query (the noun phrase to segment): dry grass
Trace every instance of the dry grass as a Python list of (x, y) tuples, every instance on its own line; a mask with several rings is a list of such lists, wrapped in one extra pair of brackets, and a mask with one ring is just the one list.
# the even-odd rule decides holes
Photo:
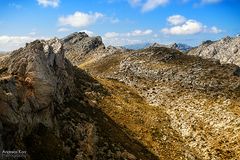
[[(102, 110), (124, 129), (127, 133), (131, 135), (144, 144), (149, 149), (157, 155), (158, 155), (160, 159), (175, 159), (177, 160), (185, 157), (185, 153), (189, 151), (189, 152), (193, 153), (196, 151), (190, 151), (188, 147), (186, 147), (183, 140), (178, 133), (171, 128), (169, 116), (166, 113), (163, 108), (156, 108), (147, 104), (144, 99), (137, 94), (137, 92), (124, 84), (114, 80), (102, 79), (98, 79), (101, 84), (112, 94), (105, 97), (99, 102), (99, 104)], [(197, 158), (197, 154), (194, 156)]]

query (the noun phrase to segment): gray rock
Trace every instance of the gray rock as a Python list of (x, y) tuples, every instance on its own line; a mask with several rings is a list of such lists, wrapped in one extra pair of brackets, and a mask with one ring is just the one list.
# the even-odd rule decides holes
[[(53, 112), (54, 104), (58, 103), (60, 105), (64, 102), (65, 96), (64, 94), (67, 88), (73, 88), (73, 79), (69, 71), (64, 54), (62, 42), (56, 38), (48, 41), (35, 41), (26, 45), (26, 47), (15, 51), (10, 55), (4, 59), (3, 67), (7, 69), (0, 74), (0, 118), (1, 116), (0, 122), (4, 127), (0, 129), (3, 133), (5, 135), (13, 131), (21, 137), (27, 135), (37, 124), (41, 123), (48, 127), (52, 128), (54, 124), (53, 117), (52, 118)], [(0, 145), (7, 149), (10, 145), (14, 145), (9, 142), (5, 143), (1, 142)]]
[(218, 41), (212, 42), (214, 41), (206, 41), (204, 42), (199, 46), (193, 49), (188, 52), (189, 55), (193, 55), (200, 56), (204, 58), (208, 58), (220, 60), (221, 63), (228, 63), (235, 64), (239, 66), (240, 64), (240, 54), (239, 50), (240, 46), (240, 37), (226, 37)]

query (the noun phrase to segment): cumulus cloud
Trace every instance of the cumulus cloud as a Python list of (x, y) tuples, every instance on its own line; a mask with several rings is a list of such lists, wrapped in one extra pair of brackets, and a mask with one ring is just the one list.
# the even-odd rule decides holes
[(148, 30), (135, 30), (131, 32), (127, 33), (127, 36), (143, 36), (151, 34), (153, 31), (150, 29), (146, 29)]
[(142, 7), (142, 11), (145, 12), (150, 11), (158, 7), (158, 6), (162, 6), (168, 3), (170, 1), (168, 0), (147, 0)]
[(167, 21), (172, 25), (180, 25), (184, 23), (185, 21), (186, 23), (186, 18), (184, 16), (180, 15), (174, 15), (169, 17), (168, 17)]
[(216, 34), (221, 32), (221, 30), (214, 26), (210, 28), (209, 28), (205, 25), (204, 25), (200, 22), (199, 21), (190, 19), (188, 21), (184, 16), (178, 15), (174, 15), (169, 17), (168, 16), (167, 20), (172, 26), (168, 28), (163, 28), (161, 31), (162, 33), (172, 35), (188, 35), (195, 34), (203, 32), (213, 33)]
[(174, 26), (170, 28), (163, 28), (162, 31), (164, 34), (179, 35), (184, 35), (195, 34), (200, 32), (203, 31), (204, 27), (200, 22), (193, 20), (187, 20), (184, 24), (176, 26)]
[(131, 37), (144, 36), (152, 34), (154, 32), (150, 29), (142, 30), (136, 29), (138, 30), (132, 30), (134, 31), (124, 33), (110, 32), (105, 33), (104, 37), (107, 38), (123, 37), (128, 38), (126, 37)]
[(70, 26), (79, 28), (81, 27), (85, 27), (89, 25), (93, 24), (98, 20), (102, 18), (103, 18), (103, 14), (101, 13), (96, 12), (94, 13), (86, 13), (77, 11), (76, 13), (75, 11), (75, 13), (71, 15), (65, 16), (60, 17), (58, 20), (61, 26)]
[(44, 6), (45, 7), (49, 7), (47, 6), (55, 8), (59, 6), (60, 0), (37, 0), (38, 4)]
[(222, 30), (214, 26), (210, 28), (209, 31), (211, 33), (217, 34), (222, 32)]
[(150, 29), (142, 30), (137, 29), (130, 32), (121, 33), (115, 32), (108, 32), (104, 34), (103, 39), (104, 43), (108, 45), (121, 46), (126, 45), (137, 44), (145, 42), (145, 36), (148, 36), (152, 34), (154, 32)]

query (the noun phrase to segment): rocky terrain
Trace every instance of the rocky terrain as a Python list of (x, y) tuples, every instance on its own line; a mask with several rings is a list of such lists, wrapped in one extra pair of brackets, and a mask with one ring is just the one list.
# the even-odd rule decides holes
[(239, 51), (240, 45), (240, 37), (238, 36), (234, 37), (226, 37), (218, 41), (211, 41), (209, 40), (204, 42), (199, 46), (193, 49), (188, 52), (189, 55), (194, 55), (199, 56), (205, 58), (209, 58), (213, 59), (220, 60), (221, 63), (226, 63), (235, 64), (239, 66), (240, 66), (240, 49)]
[[(107, 79), (113, 83), (116, 81), (132, 88), (154, 108), (154, 112), (149, 112), (148, 118), (144, 118), (145, 113), (129, 105), (128, 110), (132, 110), (133, 113), (129, 115), (130, 119), (139, 119), (143, 125), (148, 125), (142, 133), (137, 126), (130, 125), (128, 121), (124, 122), (124, 118), (119, 110), (124, 110), (125, 104), (118, 104), (117, 111), (113, 113), (114, 107), (109, 105), (105, 112), (117, 120), (115, 121), (123, 124), (135, 133), (136, 138), (143, 142), (149, 148), (161, 159), (204, 159), (208, 160), (217, 159), (238, 159), (240, 156), (240, 149), (239, 145), (240, 141), (240, 114), (239, 105), (240, 107), (239, 90), (240, 84), (239, 67), (235, 65), (225, 65), (221, 64), (217, 61), (207, 60), (193, 56), (189, 56), (175, 50), (162, 47), (153, 47), (143, 50), (133, 51), (119, 55), (110, 55), (94, 63), (86, 65), (79, 65), (83, 68), (99, 79)], [(160, 116), (156, 116), (157, 112), (165, 117), (165, 122)], [(171, 154), (165, 152), (171, 150)], [(121, 93), (126, 97), (129, 95)]]
[(166, 45), (164, 44), (156, 43), (157, 42), (153, 43), (144, 43), (129, 45), (124, 46), (125, 48), (133, 50), (137, 50), (151, 47), (164, 47), (169, 48), (176, 49), (180, 51), (185, 52), (191, 50), (193, 47), (190, 46), (185, 44), (179, 43), (174, 43)]
[(86, 33), (81, 32), (72, 34), (63, 39), (53, 39), (48, 41), (38, 40), (28, 44), (24, 47), (0, 59), (0, 149), (9, 150), (15, 150), (19, 149), (27, 151), (29, 160), (42, 159), (55, 160), (59, 159), (80, 160), (106, 160), (110, 159), (127, 160), (143, 160), (166, 159), (177, 160), (181, 159), (192, 160), (236, 160), (240, 155), (240, 67), (233, 64), (222, 64), (218, 61), (185, 54), (173, 48), (158, 46), (153, 46), (140, 50), (129, 50), (111, 46), (105, 47), (100, 37), (89, 37)]

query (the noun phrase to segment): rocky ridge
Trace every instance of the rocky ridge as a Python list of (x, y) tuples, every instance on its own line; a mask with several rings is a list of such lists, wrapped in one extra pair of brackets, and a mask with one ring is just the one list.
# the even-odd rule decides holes
[(33, 160), (44, 159), (48, 160), (59, 159), (79, 160), (88, 159), (156, 159), (156, 157), (141, 144), (133, 139), (128, 135), (105, 114), (97, 108), (96, 102), (88, 97), (88, 93), (94, 92), (98, 98), (108, 95), (108, 91), (102, 87), (99, 83), (82, 70), (72, 65), (65, 57), (65, 50), (62, 40), (57, 39), (53, 39), (48, 41), (40, 40), (35, 41), (28, 44), (24, 47), (12, 52), (10, 55), (2, 59), (0, 65), (0, 150), (27, 150), (27, 155), (26, 159)]
[(211, 41), (209, 40), (204, 42), (199, 46), (189, 51), (187, 54), (192, 55), (199, 56), (205, 58), (209, 58), (218, 60), (222, 63), (226, 63), (235, 64), (239, 66), (240, 64), (240, 49), (239, 51), (240, 45), (240, 37), (238, 36), (236, 37), (226, 37), (218, 41)]
[(182, 52), (186, 52), (192, 49), (192, 47), (185, 44), (177, 43), (175, 43), (167, 45), (156, 43), (154, 43), (149, 46), (144, 48), (155, 47), (164, 47), (178, 50)]
[(117, 47), (111, 46), (105, 47), (100, 36), (93, 37), (89, 37), (86, 33), (82, 32), (76, 32), (64, 38), (63, 39), (66, 56), (74, 65), (77, 65), (87, 60), (87, 59), (96, 60), (107, 55), (116, 53), (117, 52), (124, 52), (128, 50), (123, 47)]

